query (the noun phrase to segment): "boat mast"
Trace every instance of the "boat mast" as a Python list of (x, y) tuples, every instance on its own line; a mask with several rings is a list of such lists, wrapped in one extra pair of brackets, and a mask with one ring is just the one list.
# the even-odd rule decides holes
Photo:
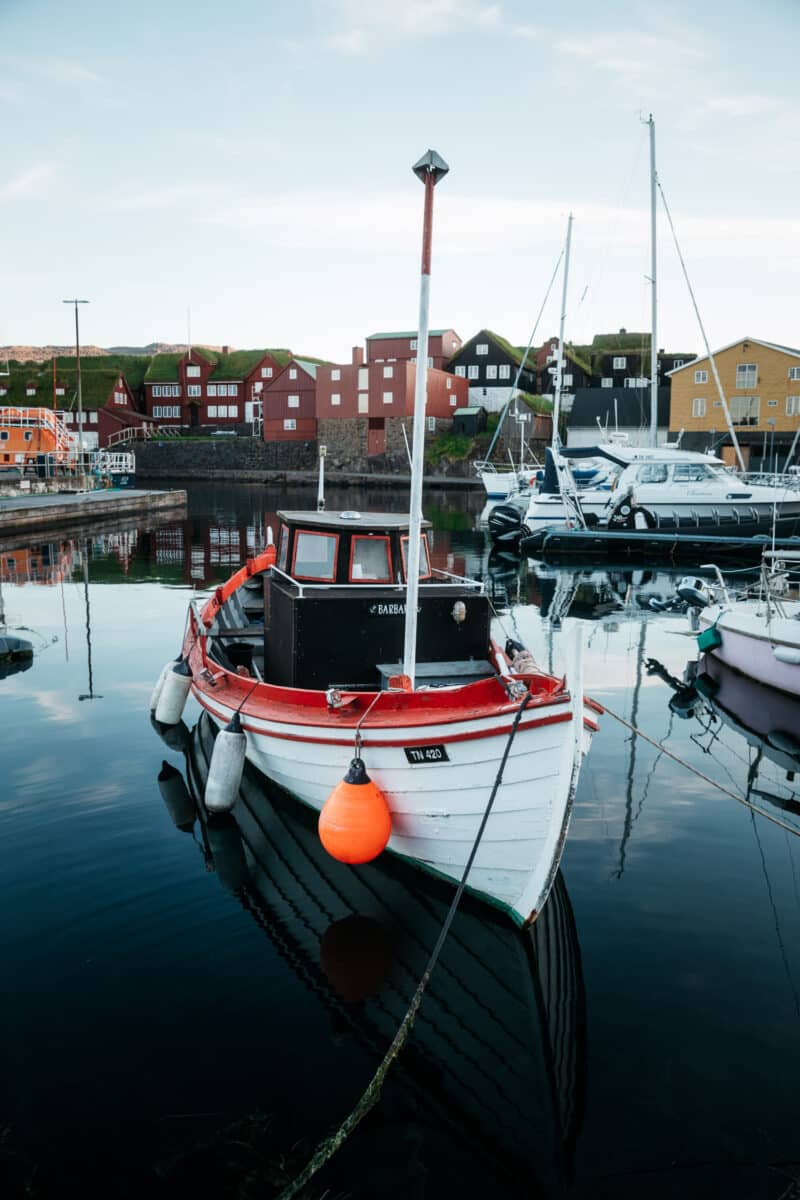
[(657, 320), (657, 252), (656, 229), (656, 201), (657, 179), (655, 156), (655, 126), (652, 114), (650, 114), (647, 123), (649, 127), (650, 153), (651, 264), (651, 399), (650, 422), (650, 443), (652, 447), (657, 447), (658, 375)]
[(558, 357), (556, 367), (554, 398), (552, 443), (555, 449), (558, 444), (558, 436), (564, 360), (564, 331), (566, 311), (566, 304), (573, 215), (570, 213), (568, 218), (562, 286), (561, 312), (559, 328)]
[(425, 187), (415, 389), (409, 519), (408, 561), (403, 673), (414, 688), (416, 651), (419, 579), (420, 533), (422, 514), (422, 488), (427, 381), (430, 277), (433, 211), (433, 194), (436, 183), (448, 173), (449, 167), (435, 151), (430, 150), (411, 168)]

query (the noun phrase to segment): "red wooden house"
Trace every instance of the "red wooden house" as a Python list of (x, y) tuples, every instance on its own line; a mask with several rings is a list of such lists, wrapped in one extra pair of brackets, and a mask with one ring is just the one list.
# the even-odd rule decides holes
[(159, 425), (204, 429), (230, 429), (254, 418), (254, 405), (288, 360), (290, 352), (281, 350), (211, 351), (205, 348), (193, 348), (185, 352), (154, 355), (144, 379), (145, 402), (148, 415)]
[(318, 373), (323, 366), (319, 361), (293, 357), (262, 393), (263, 415), (263, 439), (268, 442), (276, 441), (315, 440), (317, 435), (317, 421), (316, 394)]
[[(367, 352), (366, 357), (368, 363), (388, 363), (417, 360), (417, 331), (405, 331), (403, 332), (382, 332), (369, 335), (366, 340)], [(428, 366), (439, 369), (460, 349), (462, 341), (452, 328), (429, 331), (428, 344)]]

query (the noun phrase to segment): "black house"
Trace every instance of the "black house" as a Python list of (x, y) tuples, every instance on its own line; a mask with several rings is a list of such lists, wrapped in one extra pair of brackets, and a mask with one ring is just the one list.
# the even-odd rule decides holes
[[(488, 411), (500, 411), (511, 394), (524, 354), (505, 339), (489, 330), (483, 329), (462, 345), (461, 349), (448, 361), (445, 370), (468, 379), (470, 406), (480, 405)], [(538, 394), (534, 351), (532, 350), (516, 385), (519, 391)]]

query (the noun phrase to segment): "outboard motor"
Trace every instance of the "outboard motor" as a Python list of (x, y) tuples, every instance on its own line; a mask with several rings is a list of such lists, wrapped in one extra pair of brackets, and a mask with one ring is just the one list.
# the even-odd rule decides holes
[(494, 507), (491, 511), (488, 518), (488, 527), (491, 539), (496, 544), (516, 544), (519, 540), (523, 533), (523, 521), (519, 510), (513, 504), (502, 504)]
[(715, 602), (715, 592), (703, 578), (687, 576), (681, 579), (676, 588), (678, 596), (692, 607), (701, 609)]

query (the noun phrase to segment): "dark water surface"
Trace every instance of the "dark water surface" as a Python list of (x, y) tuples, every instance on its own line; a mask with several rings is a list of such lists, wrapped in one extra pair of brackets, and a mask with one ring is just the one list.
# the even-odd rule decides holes
[[(191, 488), (188, 521), (75, 542), (22, 546), (1, 556), (7, 626), (28, 626), (37, 652), (30, 669), (0, 679), (3, 728), (0, 805), (0, 1196), (272, 1197), (354, 1106), (393, 1036), (441, 926), (450, 893), (389, 862), (354, 871), (327, 860), (302, 809), (271, 799), (255, 777), (247, 776), (235, 822), (176, 829), (158, 786), (163, 761), (200, 779), (207, 751), (202, 728), (183, 744), (165, 745), (149, 722), (147, 701), (161, 666), (179, 649), (188, 598), (225, 578), (262, 539), (277, 507), (314, 507), (314, 491), (277, 495), (252, 487)], [(695, 649), (684, 615), (654, 611), (650, 599), (670, 596), (675, 578), (643, 571), (563, 571), (498, 559), (477, 527), (479, 494), (455, 492), (426, 495), (436, 566), (488, 576), (504, 630), (529, 644), (543, 665), (560, 669), (563, 619), (584, 618), (586, 691), (649, 734), (653, 746), (607, 715), (585, 762), (557, 889), (528, 939), (468, 901), (459, 914), (414, 1030), (373, 1111), (302, 1195), (372, 1197), (522, 1196), (800, 1196), (800, 844), (800, 783), (794, 779), (791, 735), (800, 736), (796, 709), (722, 679), (715, 703), (676, 691)], [(404, 493), (329, 490), (329, 508), (403, 508)], [(776, 819), (771, 822), (671, 759), (664, 748)], [(185, 717), (192, 730), (200, 712), (192, 702)]]

